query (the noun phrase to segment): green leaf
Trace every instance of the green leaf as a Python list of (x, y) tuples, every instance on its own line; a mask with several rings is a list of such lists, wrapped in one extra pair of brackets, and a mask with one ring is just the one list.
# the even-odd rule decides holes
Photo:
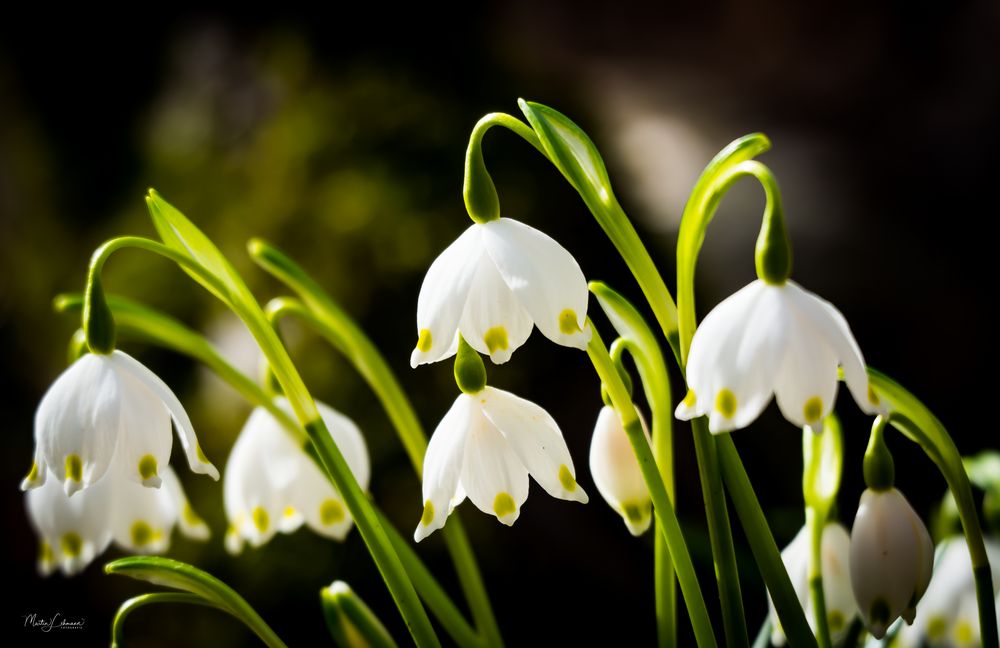
[(146, 201), (154, 226), (165, 245), (193, 259), (221, 281), (231, 293), (228, 295), (222, 294), (214, 287), (186, 268), (181, 267), (199, 283), (225, 303), (232, 303), (236, 297), (247, 295), (249, 291), (242, 279), (229, 262), (207, 236), (176, 208), (169, 203), (153, 189), (149, 189)]
[(596, 147), (584, 131), (565, 115), (544, 105), (519, 99), (519, 106), (538, 136), (547, 155), (567, 179), (589, 204), (595, 202), (607, 206), (614, 202), (610, 181), (602, 158)]
[(105, 566), (105, 573), (122, 575), (196, 595), (208, 603), (228, 612), (241, 621), (269, 646), (285, 648), (285, 644), (242, 597), (227, 585), (210, 574), (191, 565), (167, 558), (150, 556), (132, 556), (113, 561)]
[(397, 648), (397, 644), (378, 618), (359, 596), (343, 581), (336, 581), (329, 586), (321, 590), (321, 602), (328, 629), (335, 642), (342, 648)]

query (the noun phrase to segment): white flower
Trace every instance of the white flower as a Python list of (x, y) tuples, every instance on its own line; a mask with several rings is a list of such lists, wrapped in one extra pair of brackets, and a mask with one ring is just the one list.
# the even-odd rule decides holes
[(514, 524), (528, 495), (529, 474), (552, 496), (562, 499), (587, 503), (588, 497), (577, 483), (572, 459), (558, 425), (544, 409), (511, 393), (487, 386), (474, 395), (461, 393), (437, 427), (428, 445), (423, 466), (423, 514), (413, 536), (418, 542), (444, 525), (453, 508), (468, 496), (479, 509), (507, 525)]
[[(822, 573), (828, 624), (833, 644), (838, 644), (846, 635), (852, 620), (857, 613), (851, 586), (849, 563), (850, 537), (845, 527), (837, 522), (828, 522), (824, 528), (821, 544)], [(809, 586), (810, 540), (807, 527), (803, 527), (788, 546), (781, 553), (781, 557), (811, 627), (815, 630), (815, 609)], [(777, 646), (785, 646), (786, 639), (769, 594), (769, 611), (772, 622), (771, 643)]]
[[(649, 528), (651, 521), (651, 498), (634, 451), (617, 413), (611, 406), (604, 406), (600, 411), (592, 439), (589, 459), (591, 474), (598, 490), (607, 503), (622, 517), (629, 531), (635, 536), (641, 535)], [(648, 442), (649, 434), (644, 417), (636, 410)]]
[(700, 416), (709, 416), (709, 429), (715, 433), (743, 428), (752, 423), (775, 395), (783, 416), (798, 427), (809, 426), (819, 432), (824, 417), (832, 411), (838, 387), (838, 365), (842, 367), (848, 388), (861, 409), (870, 415), (880, 412), (877, 396), (870, 390), (863, 356), (844, 317), (833, 305), (790, 281), (776, 286), (757, 279), (716, 306), (697, 329), (691, 347), (686, 370), (689, 392), (676, 411), (676, 417), (686, 420)]
[(46, 576), (59, 567), (65, 575), (72, 575), (80, 571), (105, 550), (112, 540), (120, 547), (134, 553), (163, 553), (168, 549), (172, 530), (177, 523), (185, 535), (198, 539), (207, 539), (210, 530), (191, 507), (175, 474), (168, 465), (164, 465), (161, 474), (163, 485), (158, 488), (148, 488), (131, 479), (119, 466), (109, 470), (102, 479), (74, 497), (68, 496), (55, 480), (50, 480), (25, 494), (30, 521), (40, 539), (39, 571)]
[(175, 424), (191, 469), (218, 480), (218, 471), (203, 455), (190, 420), (176, 396), (155, 374), (129, 355), (117, 350), (108, 355), (88, 354), (78, 359), (58, 377), (43, 397), (35, 416), (35, 462), (30, 473), (22, 484), (22, 490), (40, 486), (50, 471), (63, 486), (68, 495), (97, 483), (105, 474), (114, 459), (125, 467), (123, 473), (130, 479), (149, 487), (158, 487), (160, 483), (159, 469), (167, 466), (172, 445), (171, 418)]
[(909, 624), (913, 622), (917, 604), (926, 590), (931, 579), (934, 551), (933, 543), (923, 522), (903, 495), (895, 488), (880, 491), (869, 488), (862, 495), (852, 531), (850, 554), (851, 581), (858, 608), (869, 630), (876, 639), (881, 639), (895, 619), (902, 615)]
[(484, 224), (474, 224), (438, 256), (427, 272), (419, 294), (417, 312), (418, 342), (411, 356), (411, 366), (442, 360), (455, 354), (457, 331), (461, 333), (471, 346), (498, 364), (508, 361), (513, 352), (528, 339), (534, 323), (546, 337), (559, 344), (585, 349), (592, 333), (585, 326), (588, 298), (586, 279), (575, 259), (557, 242), (538, 230), (512, 219), (501, 218)]
[[(341, 496), (322, 471), (273, 416), (265, 408), (257, 407), (252, 413), (236, 441), (227, 462), (224, 480), (224, 506), (230, 525), (226, 535), (226, 549), (235, 554), (241, 552), (245, 541), (255, 548), (269, 541), (277, 531), (288, 533), (295, 531), (304, 523), (319, 534), (342, 541), (354, 523)], [(367, 490), (370, 478), (370, 462), (367, 447), (360, 431), (350, 419), (322, 403), (316, 402), (320, 416), (362, 490)], [(291, 406), (284, 397), (274, 400), (282, 410), (291, 413)]]
[[(958, 536), (943, 541), (939, 549), (939, 555), (935, 563), (934, 574), (925, 594), (916, 607), (916, 615), (912, 625), (902, 628), (897, 636), (898, 648), (916, 648), (925, 644), (933, 648), (949, 646), (961, 648), (981, 645), (979, 620), (974, 577), (970, 553), (964, 536)], [(987, 538), (986, 547), (991, 566), (1000, 564), (1000, 543)], [(993, 591), (994, 597), (1000, 590), (1000, 576), (994, 568), (993, 581)]]

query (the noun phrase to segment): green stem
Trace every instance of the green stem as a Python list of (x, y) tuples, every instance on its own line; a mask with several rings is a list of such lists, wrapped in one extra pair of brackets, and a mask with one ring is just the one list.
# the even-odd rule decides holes
[[(605, 284), (597, 281), (589, 283), (589, 287), (620, 337), (612, 348), (621, 343), (635, 361), (646, 398), (651, 410), (653, 453), (671, 503), (675, 502), (673, 467), (673, 404), (669, 377), (660, 347), (655, 336), (639, 312), (628, 300)], [(656, 533), (654, 539), (654, 578), (659, 646), (677, 646), (676, 593), (676, 578), (669, 550), (662, 534)]]
[(227, 285), (202, 266), (170, 247), (140, 237), (122, 237), (108, 242), (96, 251), (91, 262), (92, 277), (99, 277), (104, 263), (113, 251), (125, 247), (135, 247), (159, 254), (178, 263), (225, 303), (239, 316), (255, 339), (287, 396), (297, 418), (312, 442), (325, 470), (331, 477), (357, 525), (360, 533), (408, 628), (418, 646), (440, 646), (429, 619), (412, 584), (380, 525), (368, 500), (361, 489), (319, 415), (314, 402), (290, 357), (258, 305), (248, 291), (234, 296)]
[(730, 435), (721, 434), (717, 444), (719, 460), (726, 486), (734, 507), (746, 535), (756, 562), (771, 596), (783, 629), (792, 646), (816, 646), (816, 641), (780, 556), (780, 552), (770, 531), (767, 521)]
[(748, 646), (749, 644), (734, 545), (719, 467), (715, 438), (709, 432), (705, 416), (692, 420), (693, 436), (710, 538), (712, 553), (715, 558), (715, 568), (727, 645), (732, 646)]
[[(114, 617), (112, 627), (112, 648), (122, 648), (124, 644), (124, 622), (131, 613), (140, 608), (148, 605), (162, 603), (178, 603), (202, 606), (229, 612), (224, 608), (195, 594), (183, 592), (157, 592), (137, 596), (127, 600), (120, 606)], [(263, 637), (260, 638), (269, 646), (284, 648), (285, 644), (277, 637), (273, 636), (274, 643)]]
[(464, 648), (477, 648), (490, 645), (465, 619), (463, 615), (421, 560), (411, 546), (408, 540), (401, 535), (380, 512), (385, 528), (395, 549), (428, 607), (445, 628), (455, 643)]
[(821, 515), (815, 508), (807, 507), (806, 512), (806, 523), (809, 539), (810, 553), (808, 575), (810, 594), (813, 605), (817, 641), (819, 648), (831, 648), (832, 644), (828, 621), (822, 572), (822, 540), (825, 523), (825, 516)]
[[(278, 317), (283, 314), (294, 314), (313, 327), (348, 359), (376, 394), (396, 430), (418, 476), (422, 475), (422, 463), (427, 444), (427, 437), (409, 400), (385, 359), (360, 328), (298, 264), (272, 246), (261, 240), (252, 240), (248, 246), (253, 259), (267, 271), (286, 284), (302, 298), (304, 304), (290, 299), (274, 300), (269, 306), (270, 317)], [(442, 531), (465, 596), (476, 624), (489, 646), (498, 647), (503, 645), (503, 639), (469, 540), (459, 519), (455, 516)]]
[(717, 645), (705, 603), (679, 523), (654, 458), (653, 454), (626, 388), (595, 326), (588, 318), (592, 333), (587, 352), (612, 401), (635, 453), (644, 479), (650, 492), (658, 525), (673, 559), (677, 576), (698, 645), (704, 647)]
[(921, 446), (942, 473), (955, 500), (969, 548), (975, 575), (982, 643), (985, 648), (998, 648), (1000, 644), (990, 565), (976, 506), (969, 480), (956, 446), (944, 426), (923, 403), (895, 381), (869, 366), (868, 373), (871, 387), (880, 398), (888, 402), (891, 424)]

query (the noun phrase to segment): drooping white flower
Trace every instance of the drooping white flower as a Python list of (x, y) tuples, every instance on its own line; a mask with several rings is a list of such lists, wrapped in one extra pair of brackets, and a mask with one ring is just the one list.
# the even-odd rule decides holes
[(159, 487), (161, 466), (166, 468), (172, 445), (171, 418), (175, 424), (191, 469), (218, 480), (218, 472), (201, 451), (190, 420), (178, 399), (163, 381), (142, 364), (124, 352), (116, 350), (109, 355), (87, 354), (77, 360), (58, 377), (43, 397), (35, 416), (35, 462), (28, 476), (22, 483), (22, 489), (41, 486), (49, 472), (60, 482), (68, 495), (97, 483), (109, 469), (113, 457), (125, 467), (124, 473), (129, 479), (150, 487)]
[[(933, 576), (925, 594), (916, 607), (916, 614), (912, 625), (902, 628), (897, 635), (897, 647), (902, 648), (914, 648), (925, 645), (935, 648), (944, 647), (964, 648), (981, 645), (980, 626), (974, 576), (970, 553), (964, 536), (957, 536), (943, 541), (940, 545)], [(991, 565), (1000, 564), (1000, 543), (992, 539), (986, 539), (986, 549)], [(1000, 575), (993, 571), (993, 594), (1000, 592)]]
[[(629, 531), (635, 536), (643, 534), (651, 525), (651, 497), (634, 451), (614, 407), (604, 406), (600, 411), (592, 439), (589, 458), (591, 474), (598, 490), (607, 503), (622, 517)], [(640, 412), (636, 409), (647, 439), (649, 434), (645, 421)]]
[[(832, 641), (836, 645), (844, 638), (857, 611), (852, 591), (849, 568), (850, 537), (845, 527), (838, 522), (828, 522), (824, 528), (821, 544), (822, 573), (828, 625)], [(815, 603), (811, 595), (809, 584), (810, 540), (807, 527), (803, 527), (788, 546), (780, 554), (799, 600), (802, 605), (811, 628), (815, 631)], [(769, 594), (768, 599), (770, 617), (772, 621), (771, 643), (776, 646), (785, 646), (786, 638)]]
[(779, 286), (756, 280), (723, 301), (711, 311), (698, 328), (693, 339), (687, 365), (688, 394), (676, 410), (676, 417), (686, 420), (700, 416), (709, 416), (709, 429), (715, 433), (743, 428), (755, 420), (774, 395), (783, 416), (798, 427), (809, 426), (818, 432), (833, 407), (838, 387), (838, 366), (842, 367), (846, 384), (858, 406), (866, 413), (873, 414), (880, 412), (878, 398), (870, 388), (862, 354), (844, 317), (833, 305), (789, 280)]
[(66, 494), (57, 481), (49, 480), (25, 493), (29, 518), (40, 540), (38, 568), (43, 575), (48, 575), (58, 568), (68, 576), (79, 572), (104, 551), (112, 540), (121, 548), (134, 553), (163, 553), (168, 549), (173, 528), (177, 524), (186, 536), (203, 540), (209, 536), (209, 528), (191, 507), (175, 474), (166, 464), (161, 470), (162, 484), (159, 488), (147, 488), (129, 477), (121, 467), (115, 466), (91, 487), (72, 497)]
[(851, 581), (858, 609), (872, 635), (880, 640), (896, 618), (902, 616), (909, 623), (913, 622), (917, 605), (927, 588), (933, 571), (934, 546), (925, 525), (903, 495), (895, 488), (880, 490), (869, 488), (862, 494), (851, 535), (850, 560)]
[[(269, 541), (277, 531), (288, 533), (295, 531), (304, 523), (317, 533), (341, 541), (351, 528), (353, 521), (341, 496), (318, 467), (266, 409), (258, 407), (252, 413), (236, 441), (226, 465), (224, 481), (224, 506), (230, 525), (226, 535), (226, 548), (233, 554), (240, 553), (246, 541), (255, 548)], [(322, 403), (316, 402), (319, 413), (333, 439), (362, 489), (366, 491), (370, 480), (370, 462), (367, 447), (360, 431), (350, 419)], [(291, 406), (285, 398), (279, 398), (274, 402), (285, 411), (291, 413)]]
[(585, 349), (592, 333), (585, 325), (588, 299), (586, 279), (575, 259), (557, 242), (543, 233), (516, 220), (500, 218), (483, 224), (475, 223), (438, 256), (427, 272), (419, 294), (417, 312), (418, 343), (411, 355), (411, 366), (438, 361), (455, 354), (458, 331), (479, 352), (490, 356), (494, 363), (503, 364), (528, 338), (534, 324), (549, 339), (559, 344)]
[(507, 525), (514, 524), (528, 495), (529, 473), (545, 491), (556, 498), (587, 503), (589, 497), (577, 483), (572, 459), (558, 425), (542, 407), (505, 391), (487, 386), (474, 394), (460, 394), (433, 433), (424, 458), (423, 475), (423, 514), (413, 536), (418, 542), (444, 525), (452, 510), (468, 496), (479, 509)]

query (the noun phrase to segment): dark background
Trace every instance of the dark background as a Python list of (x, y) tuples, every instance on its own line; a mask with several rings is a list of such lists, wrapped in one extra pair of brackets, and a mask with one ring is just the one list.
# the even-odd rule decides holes
[[(4, 607), (0, 632), (7, 644), (107, 645), (111, 616), (121, 600), (150, 588), (100, 572), (113, 549), (77, 578), (39, 578), (33, 569), (37, 548), (16, 486), (31, 462), (33, 408), (65, 363), (66, 341), (78, 323), (50, 312), (52, 295), (82, 288), (87, 260), (94, 247), (115, 234), (154, 235), (141, 197), (153, 185), (216, 240), (264, 302), (282, 289), (249, 262), (243, 246), (250, 236), (265, 236), (289, 251), (360, 321), (397, 371), (430, 431), (456, 396), (448, 364), (409, 369), (418, 287), (431, 260), (468, 225), (461, 198), (463, 154), (472, 125), (487, 111), (517, 112), (518, 96), (549, 104), (575, 119), (601, 148), (618, 195), (671, 286), (677, 222), (690, 186), (715, 152), (741, 134), (763, 130), (775, 145), (763, 158), (781, 182), (795, 253), (794, 279), (840, 306), (870, 363), (899, 379), (935, 411), (966, 454), (995, 444), (995, 327), (989, 313), (996, 307), (993, 179), (1000, 110), (998, 3), (884, 3), (858, 12), (774, 2), (572, 8), (514, 1), (501, 8), (431, 14), (421, 10), (223, 12), (5, 15), (0, 26), (0, 311), (5, 448), (1, 455), (4, 580), (15, 601)], [(508, 530), (467, 504), (460, 507), (509, 645), (648, 644), (654, 634), (651, 535), (635, 540), (599, 498), (586, 468), (589, 436), (600, 405), (598, 385), (584, 354), (551, 344), (536, 332), (508, 366), (488, 368), (491, 382), (544, 405), (562, 426), (591, 502), (587, 507), (549, 499), (536, 485), (517, 524)], [(341, 546), (303, 530), (232, 559), (224, 551), (221, 485), (193, 475), (175, 459), (181, 479), (215, 534), (205, 545), (176, 537), (170, 555), (208, 569), (240, 591), (293, 647), (326, 641), (316, 592), (334, 579), (346, 579), (405, 644), (404, 629), (356, 532)], [(545, 230), (575, 255), (588, 277), (607, 281), (638, 302), (642, 295), (580, 200), (550, 165), (515, 136), (496, 130), (485, 145), (504, 213)], [(314, 395), (353, 416), (368, 436), (373, 460), (372, 495), (408, 536), (420, 516), (419, 485), (377, 402), (346, 363), (308, 331), (289, 325), (286, 334)], [(149, 302), (208, 334), (250, 372), (254, 356), (231, 317), (175, 268), (146, 254), (118, 254), (105, 273), (107, 288)], [(771, 407), (754, 427), (735, 437), (780, 545), (787, 543), (801, 524), (800, 437)], [(699, 314), (754, 278), (752, 246), (763, 201), (760, 190), (746, 182), (730, 193), (709, 233), (698, 275)], [(249, 409), (222, 385), (185, 359), (127, 342), (125, 347), (165, 378), (188, 407), (207, 453), (220, 469)], [(250, 632), (213, 611), (165, 606), (136, 613), (126, 634), (139, 646), (254, 646)], [(714, 618), (719, 619), (698, 479), (686, 425), (676, 432), (679, 510)], [(940, 499), (945, 483), (918, 449), (894, 434), (898, 483), (923, 515)], [(840, 399), (848, 450), (840, 510), (849, 525), (863, 486), (860, 461), (869, 425), (847, 396)], [(754, 634), (767, 608), (760, 580), (738, 525), (734, 526), (748, 622)], [(23, 614), (86, 617), (82, 634), (44, 635), (23, 630)], [(450, 592), (459, 592), (443, 543), (436, 535), (418, 547)]]

